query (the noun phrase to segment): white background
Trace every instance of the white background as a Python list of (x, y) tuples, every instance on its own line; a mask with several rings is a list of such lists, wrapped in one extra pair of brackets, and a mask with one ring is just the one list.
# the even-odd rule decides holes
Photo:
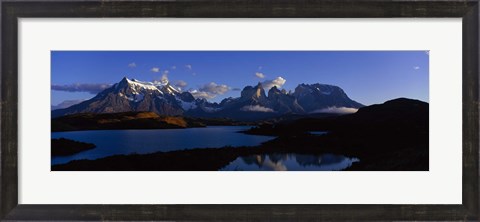
[[(229, 203), (254, 204), (293, 203), (318, 204), (461, 204), (462, 111), (461, 70), (461, 19), (231, 19), (19, 19), (19, 204), (184, 204), (203, 203), (220, 204)], [(50, 172), (50, 50), (430, 50), (430, 170), (425, 172)]]

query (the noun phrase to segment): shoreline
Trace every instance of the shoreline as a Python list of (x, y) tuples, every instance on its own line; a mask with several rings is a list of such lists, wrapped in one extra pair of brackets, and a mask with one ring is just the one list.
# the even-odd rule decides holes
[(64, 164), (51, 165), (51, 171), (216, 171), (226, 166), (237, 158), (250, 155), (283, 154), (291, 153), (316, 155), (325, 154), (334, 154), (357, 158), (361, 161), (353, 164), (345, 171), (424, 171), (428, 170), (428, 144), (406, 142), (407, 144), (394, 145), (390, 143), (392, 150), (384, 150), (385, 141), (381, 141), (375, 144), (370, 144), (370, 148), (366, 150), (365, 146), (355, 147), (358, 143), (348, 144), (349, 143), (337, 144), (331, 142), (339, 139), (331, 136), (303, 135), (304, 136), (286, 137), (278, 137), (262, 144), (262, 145), (249, 147), (245, 146), (235, 147), (209, 148), (203, 148), (180, 150), (165, 152), (159, 152), (147, 154), (116, 155), (93, 160), (74, 160)]
[(75, 114), (59, 117), (51, 119), (51, 132), (87, 131), (94, 130), (117, 130), (140, 129), (175, 129), (200, 128), (210, 126), (230, 126), (255, 125), (256, 123), (244, 121), (234, 121), (229, 119), (217, 118), (200, 118), (184, 116), (165, 116), (150, 112), (126, 112), (122, 113), (115, 113), (93, 114), (91, 113)]

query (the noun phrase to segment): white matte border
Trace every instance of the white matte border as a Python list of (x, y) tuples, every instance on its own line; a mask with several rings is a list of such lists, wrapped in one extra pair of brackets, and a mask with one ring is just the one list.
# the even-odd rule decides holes
[[(19, 25), (19, 204), (462, 204), (462, 24), (460, 18), (450, 19), (63, 19), (21, 18)], [(50, 172), (50, 50), (430, 50), (430, 170), (425, 172)]]

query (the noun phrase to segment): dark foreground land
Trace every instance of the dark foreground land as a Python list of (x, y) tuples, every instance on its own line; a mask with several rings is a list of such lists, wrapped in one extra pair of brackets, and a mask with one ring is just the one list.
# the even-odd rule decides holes
[(248, 125), (253, 123), (245, 122), (238, 122), (223, 118), (197, 118), (178, 116), (165, 116), (159, 115), (153, 112), (124, 112), (120, 113), (110, 113), (98, 114), (88, 113), (74, 114), (55, 118), (51, 120), (52, 128), (52, 132), (91, 130), (109, 130), (132, 129), (175, 129), (199, 127), (205, 127), (208, 125)]
[(51, 155), (54, 156), (67, 156), (75, 154), (84, 151), (88, 150), (93, 149), (96, 147), (94, 144), (81, 142), (63, 138), (58, 138), (60, 139), (51, 139)]
[[(274, 135), (278, 137), (257, 147), (239, 147), (209, 148), (177, 151), (138, 155), (118, 155), (95, 160), (77, 160), (65, 164), (52, 166), (52, 170), (57, 171), (68, 170), (93, 171), (127, 171), (131, 170), (140, 171), (202, 171), (219, 170), (238, 157), (256, 154), (290, 153), (309, 154), (319, 154), (330, 153), (359, 158), (360, 162), (354, 163), (348, 170), (377, 171), (420, 171), (429, 170), (428, 110), (428, 104), (420, 101), (407, 99), (396, 99), (383, 104), (364, 107), (354, 114), (335, 117), (321, 118), (307, 118), (277, 123), (265, 124), (244, 133), (263, 135)], [(330, 131), (325, 135), (314, 135), (307, 133), (311, 131)]]

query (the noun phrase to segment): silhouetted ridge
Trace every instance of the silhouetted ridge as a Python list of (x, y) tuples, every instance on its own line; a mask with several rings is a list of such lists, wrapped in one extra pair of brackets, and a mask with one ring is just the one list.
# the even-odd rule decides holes
[(428, 128), (429, 104), (425, 102), (417, 100), (404, 98), (400, 98), (398, 99), (391, 100), (382, 104), (378, 104), (364, 107), (359, 109), (356, 113), (349, 116), (343, 116), (345, 122), (351, 122), (351, 124), (373, 125), (377, 124), (379, 128), (389, 127), (398, 128), (405, 126)]

